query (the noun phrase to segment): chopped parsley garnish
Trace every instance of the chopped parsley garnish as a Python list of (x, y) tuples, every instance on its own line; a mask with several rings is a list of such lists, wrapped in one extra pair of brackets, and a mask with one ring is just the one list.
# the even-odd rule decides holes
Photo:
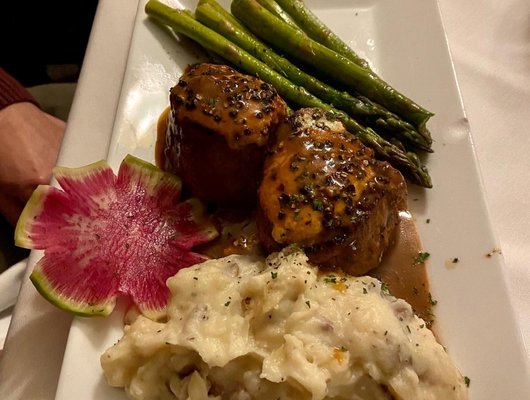
[(336, 276), (332, 275), (329, 275), (325, 277), (324, 280), (325, 283), (330, 283), (334, 284), (337, 283)]
[(431, 253), (425, 252), (419, 252), (415, 259), (415, 264), (419, 264), (423, 263), (429, 258), (430, 254)]
[(322, 211), (324, 207), (322, 201), (318, 200), (314, 200), (313, 205), (313, 209), (317, 211)]
[(271, 275), (272, 279), (276, 279), (278, 274), (277, 272), (273, 271), (271, 271)]
[(381, 293), (384, 294), (388, 294), (390, 293), (389, 290), (388, 284), (384, 282), (382, 282), (381, 285)]
[(228, 307), (229, 306), (231, 302), (229, 301), (228, 301), (223, 305), (226, 307)]
[(466, 376), (464, 376), (464, 382), (467, 387), (471, 386), (470, 385), (470, 378)]
[(438, 302), (437, 300), (433, 299), (432, 295), (433, 294), (429, 293), (429, 303), (433, 306), (435, 306)]
[(368, 292), (366, 288), (363, 288), (363, 294), (367, 294)]
[(309, 300), (305, 302), (309, 309), (310, 307), (311, 309), (310, 301)]

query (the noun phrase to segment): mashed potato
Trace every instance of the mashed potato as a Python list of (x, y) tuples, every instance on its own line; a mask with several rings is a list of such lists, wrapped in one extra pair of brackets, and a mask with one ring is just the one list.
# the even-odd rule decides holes
[(293, 250), (271, 255), (266, 260), (236, 255), (204, 263), (181, 271), (167, 282), (172, 294), (168, 310), (168, 323), (157, 323), (142, 317), (126, 328), (122, 339), (102, 355), (101, 363), (109, 384), (125, 388), (130, 397), (137, 399), (232, 399), (236, 400), (265, 399), (422, 399), (467, 399), (467, 390), (464, 379), (423, 321), (414, 315), (408, 304), (389, 295), (379, 281), (369, 277), (354, 278), (348, 276), (319, 274), (316, 268), (309, 265), (303, 253)]

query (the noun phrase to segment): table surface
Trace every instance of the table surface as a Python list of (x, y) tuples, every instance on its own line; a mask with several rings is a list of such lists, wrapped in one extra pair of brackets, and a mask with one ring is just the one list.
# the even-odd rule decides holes
[[(439, 0), (442, 15), (480, 166), (488, 206), (495, 233), (499, 240), (506, 267), (505, 276), (523, 340), (530, 360), (530, 245), (527, 231), (530, 224), (530, 174), (528, 125), (530, 117), (530, 3), (526, 0), (509, 0), (502, 2), (491, 0)], [(131, 0), (100, 0), (77, 91), (68, 122), (67, 131), (58, 163), (62, 165), (84, 165), (105, 157), (106, 153), (98, 154), (80, 151), (96, 140), (108, 141), (113, 122), (126, 63), (137, 3)], [(0, 363), (0, 399), (53, 399), (70, 324), (71, 316), (54, 308), (40, 297), (26, 279), (21, 289)], [(41, 255), (34, 251), (30, 258), (30, 264)]]

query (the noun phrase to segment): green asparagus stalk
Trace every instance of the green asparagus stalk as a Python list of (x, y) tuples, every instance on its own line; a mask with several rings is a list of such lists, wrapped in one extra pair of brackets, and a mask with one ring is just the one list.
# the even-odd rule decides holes
[(313, 40), (300, 31), (295, 29), (276, 17), (254, 0), (234, 0), (231, 4), (231, 12), (255, 34), (300, 61), (318, 69), (328, 76), (339, 81), (355, 91), (388, 109), (414, 125), (418, 129), (425, 125), (427, 121), (433, 114), (424, 109), (390, 86), (374, 73), (359, 66), (343, 56)]
[(214, 0), (201, 1), (195, 11), (196, 19), (234, 43), (286, 77), (292, 82), (307, 89), (311, 93), (324, 101), (345, 112), (365, 125), (372, 126), (375, 130), (381, 129), (416, 148), (427, 151), (431, 151), (430, 144), (423, 136), (418, 133), (412, 125), (402, 120), (394, 114), (375, 104), (366, 99), (361, 100), (345, 92), (339, 91), (304, 72), (285, 58), (280, 56), (272, 50), (246, 29), (240, 29), (240, 24), (229, 12), (225, 10)]
[(261, 5), (272, 13), (277, 17), (281, 19), (288, 24), (294, 28), (300, 29), (296, 22), (293, 19), (276, 1), (272, 0), (257, 0)]
[(198, 0), (197, 8), (206, 4), (215, 9), (216, 12), (228, 17), (229, 22), (234, 25), (240, 30), (248, 34), (252, 35), (252, 33), (240, 22), (221, 5), (215, 0)]
[(294, 20), (296, 25), (302, 29), (309, 37), (332, 50), (342, 55), (356, 64), (366, 69), (370, 69), (368, 62), (360, 57), (329, 28), (308, 8), (305, 5), (303, 0), (275, 0), (280, 7), (285, 12)]
[[(356, 64), (366, 69), (370, 70), (369, 63), (357, 55), (350, 46), (349, 46), (316, 16), (305, 4), (304, 0), (258, 0), (261, 4), (270, 11), (274, 7), (274, 15), (289, 23), (289, 25), (302, 31), (315, 41), (342, 55)], [(432, 142), (431, 135), (425, 124), (417, 126), (417, 132), (423, 137), (423, 141), (429, 144), (429, 149)], [(265, 6), (261, 1), (266, 1), (270, 3), (274, 3), (274, 6)], [(286, 16), (292, 17), (288, 22)]]
[(373, 149), (381, 157), (389, 161), (413, 182), (426, 187), (432, 187), (430, 177), (425, 167), (415, 160), (411, 158), (400, 149), (382, 138), (371, 129), (363, 127), (343, 112), (337, 110), (312, 95), (305, 89), (296, 85), (225, 38), (197, 21), (181, 10), (171, 8), (161, 3), (157, 0), (149, 0), (145, 7), (145, 12), (153, 19), (160, 24), (169, 26), (177, 33), (185, 35), (205, 48), (214, 52), (247, 72), (255, 75), (274, 86), (280, 94), (287, 100), (304, 107), (318, 107), (328, 112), (341, 120), (349, 131), (355, 135), (365, 144)]

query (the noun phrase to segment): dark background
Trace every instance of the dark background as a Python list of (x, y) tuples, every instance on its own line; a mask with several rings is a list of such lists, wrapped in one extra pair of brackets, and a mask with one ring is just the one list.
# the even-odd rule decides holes
[(97, 0), (61, 0), (57, 1), (51, 0), (32, 1), (16, 0), (3, 1), (0, 10), (0, 35), (1, 39), (0, 66), (16, 78), (25, 86), (31, 86), (54, 82), (76, 82), (81, 68), (95, 12), (98, 4)]

